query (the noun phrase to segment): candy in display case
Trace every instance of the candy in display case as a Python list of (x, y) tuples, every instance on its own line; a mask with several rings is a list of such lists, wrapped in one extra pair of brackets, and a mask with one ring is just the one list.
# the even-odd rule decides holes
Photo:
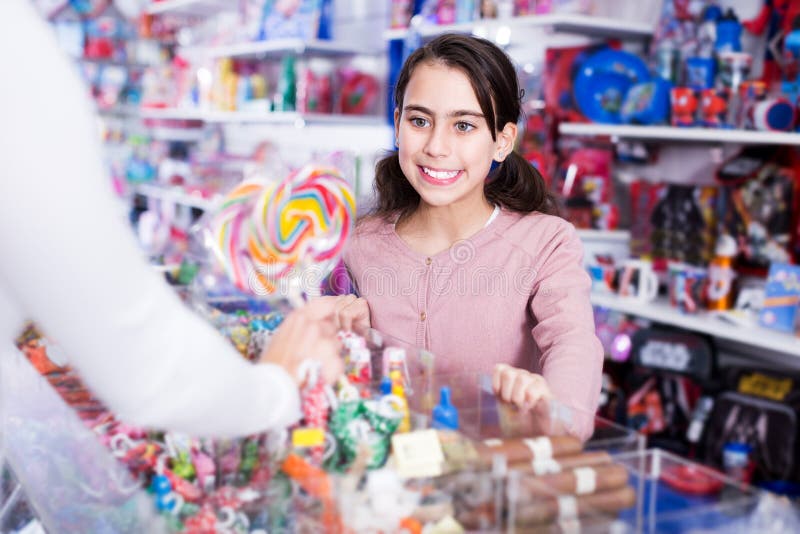
[(610, 460), (539, 475), (517, 470), (509, 472), (506, 494), (508, 503), (508, 532), (558, 532), (562, 531), (640, 533), (674, 532), (791, 532), (798, 525), (796, 513), (789, 504), (748, 486), (742, 485), (718, 472), (662, 450), (653, 449), (612, 455)]

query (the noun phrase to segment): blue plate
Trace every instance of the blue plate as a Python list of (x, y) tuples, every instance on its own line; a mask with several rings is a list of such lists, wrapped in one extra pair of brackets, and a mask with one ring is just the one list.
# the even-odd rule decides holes
[(627, 92), (632, 85), (649, 80), (650, 76), (646, 64), (637, 55), (617, 50), (605, 49), (592, 55), (579, 67), (573, 83), (573, 95), (581, 111), (586, 117), (595, 122), (616, 124), (621, 122), (620, 111)]

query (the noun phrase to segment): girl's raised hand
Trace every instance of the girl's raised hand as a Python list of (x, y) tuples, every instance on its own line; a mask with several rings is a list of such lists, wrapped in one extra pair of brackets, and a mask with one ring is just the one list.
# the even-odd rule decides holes
[(542, 375), (501, 363), (495, 366), (492, 378), (493, 392), (503, 401), (511, 403), (521, 410), (526, 411), (533, 409), (541, 399), (552, 399), (552, 394), (546, 381)]
[(334, 307), (334, 315), (337, 326), (340, 330), (349, 331), (353, 331), (360, 334), (369, 329), (371, 325), (370, 316), (370, 310), (366, 300), (352, 295), (347, 295), (343, 296), (335, 297), (336, 301)]

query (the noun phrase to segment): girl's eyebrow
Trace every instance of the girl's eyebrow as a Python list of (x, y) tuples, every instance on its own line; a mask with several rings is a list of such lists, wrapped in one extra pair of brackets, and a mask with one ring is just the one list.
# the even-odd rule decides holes
[[(450, 118), (466, 116), (471, 116), (477, 118), (484, 118), (484, 115), (480, 112), (469, 110), (455, 110), (447, 113), (446, 116)], [(404, 106), (403, 111), (406, 112), (414, 112), (414, 111), (426, 114), (430, 116), (435, 116), (435, 113), (430, 109), (423, 106), (411, 104), (411, 105)]]

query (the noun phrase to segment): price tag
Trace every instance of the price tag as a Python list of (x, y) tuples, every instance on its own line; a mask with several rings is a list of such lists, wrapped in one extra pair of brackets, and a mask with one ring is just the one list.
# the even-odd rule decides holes
[(392, 435), (392, 447), (396, 468), (401, 478), (421, 478), (441, 475), (443, 467), (444, 456), (437, 433), (434, 429), (425, 430)]

